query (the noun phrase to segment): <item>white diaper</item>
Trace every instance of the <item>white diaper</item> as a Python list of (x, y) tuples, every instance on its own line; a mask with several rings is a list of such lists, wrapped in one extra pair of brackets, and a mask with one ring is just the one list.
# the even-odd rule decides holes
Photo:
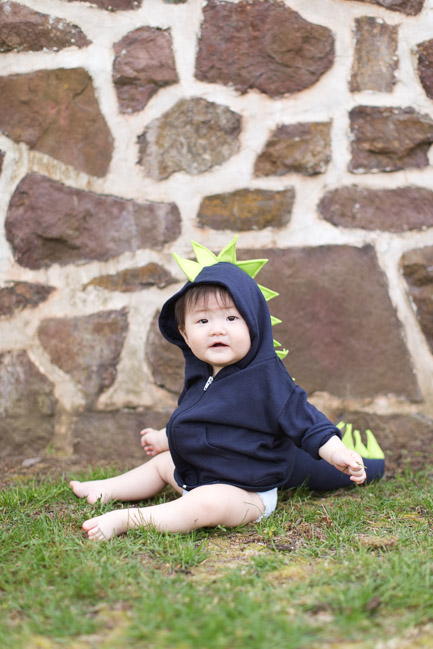
[(272, 514), (276, 507), (277, 503), (277, 488), (276, 488), (263, 492), (256, 492), (261, 499), (265, 507), (265, 511), (256, 519), (256, 522), (268, 517)]

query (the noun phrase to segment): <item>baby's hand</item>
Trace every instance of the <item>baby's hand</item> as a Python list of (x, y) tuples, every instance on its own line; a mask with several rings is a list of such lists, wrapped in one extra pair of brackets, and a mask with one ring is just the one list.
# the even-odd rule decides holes
[(156, 430), (151, 428), (147, 428), (140, 431), (141, 439), (141, 444), (146, 454), (150, 456), (154, 456), (160, 453), (160, 452), (168, 450), (168, 442), (166, 434), (166, 429)]
[(331, 462), (336, 468), (344, 473), (350, 474), (350, 479), (357, 484), (362, 484), (366, 479), (365, 467), (361, 456), (356, 452), (343, 447), (334, 452), (331, 458)]
[(319, 447), (319, 456), (344, 473), (348, 473), (351, 477), (350, 479), (357, 484), (362, 484), (366, 479), (366, 473), (362, 458), (357, 452), (350, 450), (345, 446), (337, 435), (333, 435), (323, 446)]

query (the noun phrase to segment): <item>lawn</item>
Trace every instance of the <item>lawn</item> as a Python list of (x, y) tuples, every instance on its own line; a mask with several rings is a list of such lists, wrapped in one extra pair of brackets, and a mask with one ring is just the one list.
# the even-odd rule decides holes
[[(104, 543), (90, 543), (80, 530), (81, 521), (108, 510), (114, 505), (90, 505), (73, 497), (66, 478), (49, 476), (17, 480), (0, 492), (0, 647), (19, 649), (85, 648), (208, 649), (408, 649), (433, 647), (433, 469), (414, 472), (407, 470), (373, 485), (319, 495), (304, 489), (281, 493), (278, 509), (267, 521), (232, 530), (220, 528), (181, 535), (162, 534), (150, 529), (138, 530)], [(100, 478), (111, 474), (109, 470), (98, 470), (78, 478)], [(161, 499), (175, 497), (168, 490)]]

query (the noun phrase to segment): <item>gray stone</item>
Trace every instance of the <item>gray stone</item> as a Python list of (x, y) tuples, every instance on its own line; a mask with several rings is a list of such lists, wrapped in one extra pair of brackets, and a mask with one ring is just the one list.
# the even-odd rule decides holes
[(86, 284), (84, 288), (91, 286), (96, 286), (110, 291), (129, 292), (141, 291), (152, 286), (156, 286), (159, 288), (163, 288), (177, 281), (171, 274), (159, 265), (154, 263), (150, 263), (142, 267), (126, 269), (114, 275), (107, 275), (96, 277)]
[(90, 42), (78, 26), (73, 25), (62, 19), (52, 17), (33, 10), (17, 3), (7, 1), (0, 4), (0, 52), (10, 52), (50, 50), (55, 51), (74, 46), (80, 48), (87, 46)]
[(175, 62), (172, 47), (172, 39), (169, 30), (164, 30), (147, 27), (141, 27), (128, 34), (114, 46), (115, 58), (113, 68), (113, 78), (118, 98), (121, 113), (132, 113), (142, 110), (154, 94), (160, 89), (178, 81)]
[(245, 189), (233, 192), (205, 197), (200, 206), (197, 218), (201, 226), (209, 227), (217, 230), (226, 229), (237, 231), (260, 230), (269, 227), (280, 228), (287, 224), (290, 220), (295, 197), (295, 190), (292, 188), (282, 191), (252, 190)]
[[(321, 246), (313, 248), (261, 249), (260, 256), (270, 260), (256, 278), (259, 283), (279, 292), (281, 296), (269, 302), (270, 312), (284, 322), (274, 327), (274, 337), (290, 352), (284, 362), (297, 382), (310, 393), (320, 391), (344, 398), (374, 398), (381, 394), (394, 394), (415, 401), (420, 399), (420, 393), (397, 317), (389, 298), (386, 279), (378, 264), (373, 248), (369, 246), (359, 248), (343, 246)], [(244, 259), (258, 257), (257, 250), (242, 250), (237, 257)]]
[(128, 320), (127, 313), (124, 309), (120, 311), (109, 311), (97, 313), (87, 316), (80, 316), (73, 318), (54, 318), (43, 320), (38, 329), (38, 336), (42, 345), (49, 355), (52, 363), (71, 376), (76, 383), (80, 386), (85, 397), (87, 406), (91, 405), (98, 398), (100, 394), (114, 383), (117, 373), (117, 367), (128, 329)]
[(408, 251), (402, 256), (401, 263), (402, 271), (407, 283), (411, 302), (415, 307), (420, 326), (433, 353), (433, 246)]
[(34, 308), (47, 299), (52, 292), (55, 291), (55, 288), (47, 285), (24, 282), (10, 282), (4, 288), (0, 288), (0, 316), (11, 316), (18, 311), (27, 308)]
[(48, 178), (33, 173), (26, 176), (17, 187), (10, 203), (5, 226), (7, 238), (11, 245), (15, 258), (21, 265), (35, 269), (47, 267), (55, 263), (62, 265), (91, 260), (106, 260), (126, 252), (146, 248), (158, 249), (170, 241), (176, 239), (180, 232), (180, 216), (177, 206), (171, 203), (142, 203), (70, 188)]
[(176, 346), (171, 344), (162, 337), (158, 327), (158, 319), (159, 313), (157, 312), (154, 317), (147, 336), (145, 352), (145, 358), (151, 369), (153, 378), (156, 384), (171, 393), (179, 395), (183, 387), (184, 379), (184, 364), (183, 355), (180, 349)]
[(45, 451), (52, 441), (54, 434), (56, 409), (57, 403), (54, 394), (54, 386), (36, 367), (30, 360), (25, 351), (9, 351), (0, 354), (0, 456), (3, 457), (14, 454), (21, 454), (24, 448), (27, 454), (37, 454)]
[(159, 180), (169, 177), (171, 174), (182, 171), (193, 175), (202, 173), (224, 162), (238, 152), (240, 147), (239, 136), (241, 129), (241, 118), (238, 114), (223, 106), (201, 99), (196, 98), (181, 100), (162, 117), (153, 121), (138, 139), (139, 145), (139, 162), (149, 177)]
[[(422, 10), (424, 5), (425, 0), (356, 0), (359, 2), (378, 5), (392, 11), (403, 13), (411, 16), (419, 14)], [(351, 2), (353, 0), (348, 0)]]
[(284, 175), (290, 173), (298, 173), (309, 176), (325, 172), (331, 156), (330, 141), (330, 123), (299, 123), (297, 124), (280, 126), (272, 133), (263, 150), (256, 160), (254, 172), (257, 176)]
[(361, 173), (366, 173), (374, 171), (394, 171), (409, 168), (421, 168), (429, 165), (427, 153), (433, 140), (433, 120), (427, 115), (418, 113), (412, 108), (358, 106), (351, 110), (350, 115), (352, 146), (352, 159), (349, 167), (352, 172)]
[(349, 228), (357, 228), (395, 232), (402, 232), (430, 227), (433, 227), (433, 191), (424, 188), (407, 186), (394, 189), (372, 189), (355, 186), (346, 186), (327, 192), (320, 201), (318, 208), (322, 217), (334, 225)]
[(201, 81), (228, 85), (243, 93), (251, 89), (256, 89), (273, 97), (298, 92), (312, 86), (332, 66), (334, 59), (334, 39), (331, 31), (326, 27), (308, 22), (281, 2), (242, 2), (235, 3), (210, 0), (203, 9), (203, 20), (196, 63), (196, 77)]
[(109, 412), (85, 412), (79, 416), (72, 432), (73, 449), (75, 454), (81, 457), (87, 457), (92, 462), (106, 460), (120, 462), (129, 462), (134, 465), (145, 462), (149, 458), (144, 452), (140, 444), (140, 431), (147, 427), (158, 429), (164, 428), (172, 412), (163, 410), (159, 412), (148, 409), (126, 409)]
[(87, 71), (79, 68), (73, 69), (42, 70), (35, 72), (0, 77), (0, 131), (16, 142), (24, 142), (32, 149), (48, 155), (83, 172), (100, 177), (106, 175), (111, 159), (113, 147), (113, 140), (95, 96), (92, 80)]
[(370, 16), (364, 16), (355, 20), (355, 35), (356, 41), (350, 86), (352, 92), (361, 92), (367, 90), (372, 90), (380, 92), (391, 92), (396, 81), (395, 73), (398, 63), (397, 49), (398, 45), (398, 27), (386, 24), (383, 20)]

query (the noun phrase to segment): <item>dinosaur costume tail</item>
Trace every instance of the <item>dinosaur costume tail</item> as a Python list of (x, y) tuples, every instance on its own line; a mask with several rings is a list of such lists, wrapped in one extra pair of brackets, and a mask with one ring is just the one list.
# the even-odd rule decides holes
[[(315, 491), (329, 491), (348, 486), (354, 486), (348, 475), (342, 473), (323, 460), (315, 460), (301, 449), (296, 449), (297, 454), (295, 467), (290, 478), (283, 488), (287, 489), (304, 485)], [(362, 442), (360, 430), (354, 430), (352, 425), (341, 422), (336, 426), (344, 433), (342, 439), (346, 447), (359, 453), (363, 459), (367, 475), (366, 484), (382, 478), (385, 471), (385, 455), (371, 430), (365, 430), (366, 444)]]

